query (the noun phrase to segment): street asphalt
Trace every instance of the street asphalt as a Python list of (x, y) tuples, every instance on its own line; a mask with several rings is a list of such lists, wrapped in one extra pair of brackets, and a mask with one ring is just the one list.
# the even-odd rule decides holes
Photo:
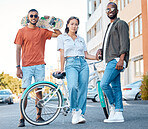
[[(124, 101), (124, 110), (123, 114), (125, 119), (125, 122), (123, 123), (104, 123), (103, 121), (105, 117), (104, 116), (103, 111), (100, 105), (100, 103), (95, 103), (90, 100), (88, 100), (87, 104), (87, 108), (85, 116), (86, 120), (87, 120), (85, 124), (81, 124), (73, 125), (71, 123), (71, 113), (69, 113), (66, 117), (61, 114), (58, 116), (56, 120), (48, 125), (42, 126), (36, 126), (32, 125), (27, 122), (25, 127), (22, 128), (24, 129), (148, 129), (148, 101), (134, 101), (136, 100), (130, 101)], [(17, 103), (15, 103), (11, 105), (5, 104), (0, 104), (0, 129), (20, 129), (16, 126), (18, 125), (19, 115), (19, 104)]]

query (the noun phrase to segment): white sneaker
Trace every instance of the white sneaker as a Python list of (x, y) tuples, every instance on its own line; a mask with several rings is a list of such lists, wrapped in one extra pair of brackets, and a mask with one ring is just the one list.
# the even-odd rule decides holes
[(115, 114), (115, 106), (111, 106), (110, 111), (109, 118), (107, 119), (113, 118)]
[(115, 106), (111, 106), (110, 111), (110, 113), (108, 119), (105, 119), (104, 122), (109, 119), (112, 119), (114, 117), (115, 111)]
[(85, 123), (86, 121), (81, 113), (82, 113), (82, 110), (80, 108), (79, 111), (73, 110), (72, 113), (72, 124)]
[(75, 110), (73, 110), (72, 113), (72, 124), (78, 124), (79, 122), (79, 112)]
[(79, 123), (85, 123), (86, 121), (86, 120), (82, 114), (81, 114), (79, 118)]
[(115, 114), (107, 119), (106, 119), (103, 121), (109, 123), (114, 122), (124, 122), (124, 118), (122, 114), (122, 112), (115, 112)]

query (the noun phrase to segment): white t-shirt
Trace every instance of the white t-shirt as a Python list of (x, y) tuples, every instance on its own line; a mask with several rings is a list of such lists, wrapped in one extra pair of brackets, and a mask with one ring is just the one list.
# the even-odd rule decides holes
[(103, 61), (105, 65), (106, 63), (105, 64), (106, 61), (106, 57), (105, 59), (106, 55), (106, 48), (108, 36), (113, 23), (111, 23), (106, 33), (104, 44), (103, 55)]
[(57, 50), (62, 49), (64, 49), (64, 57), (71, 56), (85, 56), (84, 51), (87, 51), (86, 45), (84, 39), (81, 37), (77, 35), (77, 37), (74, 41), (67, 33), (66, 33), (59, 35), (57, 38)]
[[(106, 60), (105, 56), (106, 57), (105, 53), (106, 55), (106, 48), (108, 36), (111, 28), (113, 24), (113, 22), (112, 22), (109, 27), (106, 33), (106, 35), (104, 44), (103, 55), (103, 61), (106, 67), (106, 64), (107, 66)], [(126, 62), (124, 60), (123, 68), (126, 68)], [(117, 62), (118, 62), (120, 58), (118, 57), (116, 58), (115, 58)]]

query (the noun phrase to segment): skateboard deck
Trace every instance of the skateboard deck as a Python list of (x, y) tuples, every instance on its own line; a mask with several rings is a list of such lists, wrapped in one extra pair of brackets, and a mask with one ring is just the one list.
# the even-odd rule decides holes
[[(49, 29), (49, 30), (52, 29), (61, 29), (62, 28), (64, 23), (63, 20), (62, 20), (59, 18), (57, 18), (53, 16), (52, 17), (48, 16), (46, 16), (39, 18), (39, 19), (36, 25), (40, 28)], [(22, 18), (21, 23), (22, 26), (27, 26), (29, 22), (27, 16), (26, 16)]]

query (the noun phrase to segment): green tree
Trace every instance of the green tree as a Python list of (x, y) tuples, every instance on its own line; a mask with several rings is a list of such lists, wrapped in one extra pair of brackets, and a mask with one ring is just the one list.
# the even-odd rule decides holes
[(144, 100), (148, 100), (148, 75), (144, 75), (143, 78), (142, 84), (140, 88), (141, 89), (140, 93), (141, 91), (141, 98)]
[(3, 71), (0, 75), (0, 89), (9, 89), (13, 92), (12, 93), (18, 94), (17, 95), (22, 92), (21, 89), (21, 80), (20, 80), (17, 78), (15, 78), (9, 75), (10, 74), (5, 74)]

